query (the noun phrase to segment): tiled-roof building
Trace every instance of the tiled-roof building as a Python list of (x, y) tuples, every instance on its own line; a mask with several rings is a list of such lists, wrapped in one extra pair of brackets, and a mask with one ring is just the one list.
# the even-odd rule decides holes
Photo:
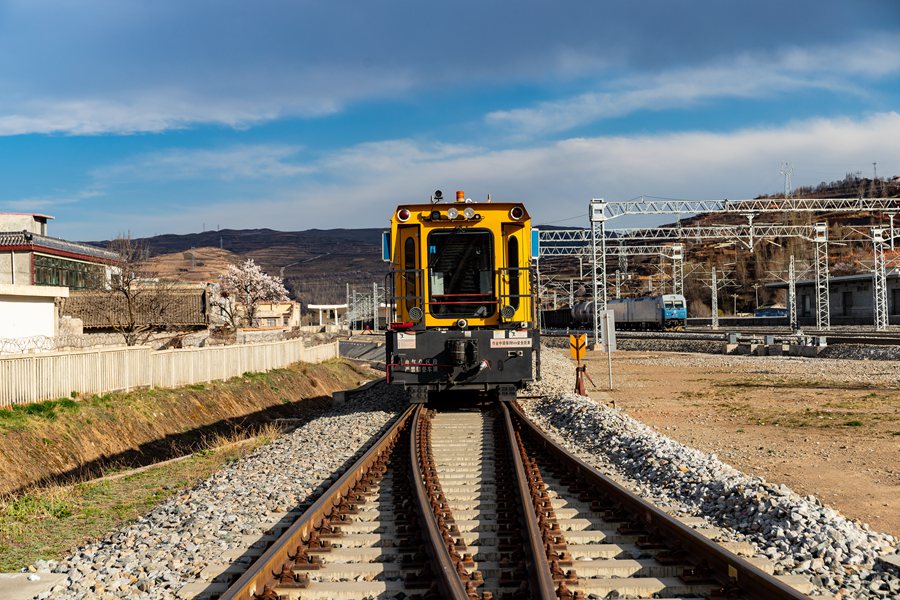
[(91, 245), (72, 242), (46, 235), (48, 220), (53, 217), (38, 214), (0, 213), (0, 284), (58, 286), (76, 290), (86, 288), (108, 279), (114, 262), (118, 256), (114, 253)]

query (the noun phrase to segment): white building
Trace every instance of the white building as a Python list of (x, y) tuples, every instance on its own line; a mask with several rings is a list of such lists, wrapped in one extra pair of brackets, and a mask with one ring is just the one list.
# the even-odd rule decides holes
[(52, 338), (57, 335), (58, 321), (56, 299), (68, 297), (69, 291), (67, 287), (0, 284), (0, 353), (8, 353), (25, 351), (43, 347), (42, 338)]
[(108, 279), (114, 270), (115, 253), (96, 247), (47, 236), (47, 225), (52, 216), (29, 213), (0, 213), (0, 354), (47, 348), (47, 340), (59, 335), (58, 303), (69, 296), (69, 291), (85, 288)]

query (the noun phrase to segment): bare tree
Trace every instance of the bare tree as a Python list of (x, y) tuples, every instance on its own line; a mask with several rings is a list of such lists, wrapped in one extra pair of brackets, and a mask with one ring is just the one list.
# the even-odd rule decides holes
[(147, 343), (154, 332), (165, 330), (170, 323), (170, 313), (174, 310), (177, 299), (171, 283), (158, 281), (146, 267), (146, 259), (149, 253), (146, 244), (121, 236), (111, 242), (109, 249), (118, 255), (108, 281), (97, 282), (95, 289), (98, 310), (109, 327), (123, 336), (126, 344), (132, 346)]
[(227, 324), (235, 330), (243, 323), (254, 327), (258, 308), (261, 303), (281, 301), (287, 299), (287, 292), (281, 279), (267, 274), (251, 259), (247, 259), (240, 266), (230, 265), (225, 273), (220, 275), (218, 288), (211, 298), (211, 304), (219, 309)]

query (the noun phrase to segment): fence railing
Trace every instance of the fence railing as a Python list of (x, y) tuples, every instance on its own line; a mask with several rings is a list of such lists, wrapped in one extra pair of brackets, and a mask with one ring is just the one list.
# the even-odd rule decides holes
[(338, 341), (308, 348), (301, 339), (261, 343), (154, 351), (147, 347), (124, 347), (0, 357), (0, 407), (71, 396), (73, 392), (80, 394), (95, 394), (144, 387), (173, 387), (230, 378), (251, 371), (267, 371), (299, 362), (317, 363), (339, 356)]

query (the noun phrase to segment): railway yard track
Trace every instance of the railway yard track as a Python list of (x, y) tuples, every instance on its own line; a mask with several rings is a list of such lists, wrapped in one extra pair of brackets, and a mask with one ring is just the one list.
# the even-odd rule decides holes
[(493, 403), (463, 408), (429, 408), (419, 404), (405, 410), (379, 440), (337, 479), (220, 598), (251, 600), (424, 597), (469, 599), (662, 597), (801, 598), (805, 595), (616, 484), (554, 443), (516, 407)]
[[(371, 384), (339, 396), (328, 412), (163, 504), (144, 517), (48, 567), (67, 578), (38, 600), (104, 598), (241, 598), (263, 600), (319, 598), (439, 598), (497, 600), (504, 598), (802, 598), (804, 593), (829, 592), (843, 598), (885, 598), (900, 592), (900, 579), (878, 561), (897, 542), (893, 538), (857, 527), (826, 507), (745, 477), (693, 451), (656, 438), (616, 411), (561, 391), (570, 387), (568, 364), (559, 352), (546, 354), (544, 382), (529, 391), (522, 405), (405, 406), (391, 385)], [(696, 498), (708, 488), (716, 500), (698, 511)], [(814, 548), (825, 539), (829, 549), (823, 554)], [(631, 470), (609, 469), (607, 459)]]

